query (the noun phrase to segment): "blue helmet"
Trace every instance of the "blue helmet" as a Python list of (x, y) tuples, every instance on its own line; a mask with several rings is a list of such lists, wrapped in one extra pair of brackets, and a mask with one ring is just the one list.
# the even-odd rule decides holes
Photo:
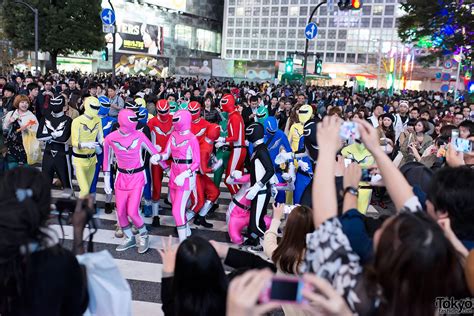
[(100, 104), (100, 109), (99, 107), (98, 115), (103, 117), (108, 115), (110, 110), (110, 100), (108, 97), (104, 96), (100, 96), (98, 99)]
[(139, 107), (138, 112), (135, 113), (137, 113), (138, 121), (146, 125), (148, 120), (148, 110), (144, 107)]
[(265, 133), (267, 135), (269, 134), (274, 135), (278, 129), (278, 124), (276, 118), (272, 116), (269, 116), (265, 121), (264, 123)]

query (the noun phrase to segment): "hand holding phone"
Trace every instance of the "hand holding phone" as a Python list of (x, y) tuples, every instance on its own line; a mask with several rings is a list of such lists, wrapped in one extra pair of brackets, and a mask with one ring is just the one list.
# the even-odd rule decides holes
[(353, 122), (345, 122), (341, 125), (340, 132), (340, 136), (342, 140), (346, 140), (353, 139), (351, 140), (359, 139), (360, 137), (359, 129), (358, 128), (357, 123)]
[(295, 277), (279, 277), (275, 276), (268, 282), (266, 288), (265, 286), (260, 295), (259, 300), (262, 303), (273, 302), (277, 302), (283, 304), (300, 304), (304, 302), (303, 296), (302, 292), (304, 287), (304, 282), (301, 278)]

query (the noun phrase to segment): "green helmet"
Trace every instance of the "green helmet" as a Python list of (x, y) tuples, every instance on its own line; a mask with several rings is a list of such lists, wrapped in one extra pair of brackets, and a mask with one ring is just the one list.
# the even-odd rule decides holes
[(269, 116), (267, 107), (263, 105), (261, 105), (257, 108), (257, 112), (256, 114), (258, 122), (262, 124), (263, 125), (265, 121), (268, 117)]
[(178, 109), (178, 105), (177, 102), (173, 101), (170, 101), (169, 104), (170, 110), (170, 114), (174, 114)]
[(178, 109), (179, 110), (188, 110), (188, 104), (187, 102), (183, 102), (179, 104)]

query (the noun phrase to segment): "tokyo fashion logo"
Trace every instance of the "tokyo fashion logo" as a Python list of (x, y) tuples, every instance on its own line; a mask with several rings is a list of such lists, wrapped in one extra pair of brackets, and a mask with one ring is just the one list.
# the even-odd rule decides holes
[(474, 314), (474, 298), (470, 298), (456, 299), (453, 297), (437, 297), (435, 304), (439, 314)]

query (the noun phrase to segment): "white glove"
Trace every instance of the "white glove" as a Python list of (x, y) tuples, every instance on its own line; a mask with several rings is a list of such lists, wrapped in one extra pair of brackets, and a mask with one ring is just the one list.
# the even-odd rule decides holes
[(231, 177), (235, 179), (240, 179), (243, 175), (242, 171), (239, 170), (235, 170), (231, 172)]
[(102, 150), (103, 151), (101, 146), (97, 145), (96, 147), (95, 145), (95, 150), (97, 155), (98, 155), (102, 154)]
[(282, 177), (286, 182), (291, 182), (291, 175), (288, 173), (284, 173), (283, 172)]
[(53, 139), (55, 139), (61, 137), (63, 133), (58, 131), (55, 131), (51, 132), (51, 135)]
[(95, 149), (95, 147), (99, 144), (96, 142), (82, 142), (84, 143), (79, 143), (80, 148)]
[(221, 143), (225, 143), (225, 137), (220, 137), (215, 141)]
[(110, 194), (112, 193), (111, 182), (110, 184), (111, 180), (110, 172), (104, 172), (104, 190), (106, 194)]
[(215, 145), (216, 148), (218, 149), (222, 147), (228, 143), (222, 142), (216, 142)]
[(248, 147), (249, 147), (250, 143), (248, 140), (245, 140), (245, 146)]
[(223, 160), (221, 159), (217, 160), (212, 166), (212, 170), (215, 171), (220, 168), (223, 164)]
[(276, 156), (275, 161), (276, 164), (280, 164), (284, 163), (289, 160), (293, 159), (293, 153), (291, 152), (285, 152), (283, 151)]
[(255, 184), (247, 190), (246, 197), (249, 200), (253, 200), (257, 195), (259, 191), (263, 189), (263, 187), (261, 187), (259, 183), (257, 183)]
[(156, 165), (161, 161), (161, 155), (159, 154), (154, 154), (156, 155), (152, 155), (150, 159), (150, 163)]
[(174, 182), (177, 186), (183, 186), (185, 182), (186, 178), (188, 178), (192, 176), (192, 172), (188, 169), (184, 171), (177, 176), (175, 177)]
[(161, 152), (162, 150), (161, 146), (157, 144), (154, 145), (154, 147), (158, 150), (156, 151)]
[(298, 160), (298, 168), (301, 168), (304, 172), (308, 172), (310, 169), (310, 167), (308, 163), (302, 160)]

